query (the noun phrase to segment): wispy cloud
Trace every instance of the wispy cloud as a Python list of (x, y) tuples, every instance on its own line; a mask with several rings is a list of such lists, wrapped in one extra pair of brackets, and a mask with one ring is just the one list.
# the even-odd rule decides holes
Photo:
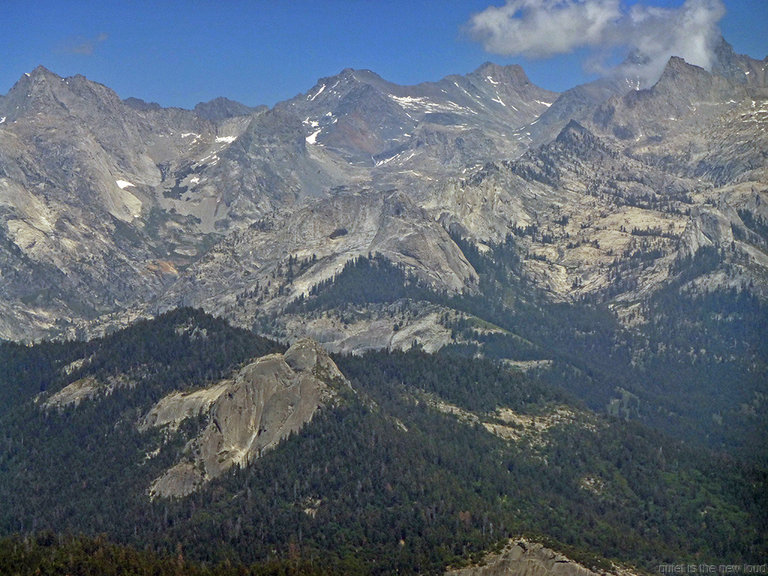
[(86, 55), (92, 55), (100, 44), (104, 42), (108, 39), (108, 35), (105, 33), (101, 33), (94, 37), (77, 36), (69, 38), (64, 44), (62, 48), (63, 52), (71, 54)]
[[(721, 0), (687, 0), (679, 8), (664, 8), (640, 2), (629, 7), (619, 0), (508, 0), (504, 6), (494, 6), (474, 15), (467, 24), (467, 30), (472, 38), (482, 43), (486, 51), (506, 55), (520, 55), (532, 58), (546, 58), (588, 47), (590, 55), (585, 65), (591, 71), (618, 72), (639, 77), (646, 84), (655, 82), (670, 56), (680, 56), (690, 63), (707, 68), (711, 68), (715, 48), (720, 38), (718, 23), (726, 12)], [(611, 70), (607, 64), (607, 54), (620, 48), (641, 57)]]

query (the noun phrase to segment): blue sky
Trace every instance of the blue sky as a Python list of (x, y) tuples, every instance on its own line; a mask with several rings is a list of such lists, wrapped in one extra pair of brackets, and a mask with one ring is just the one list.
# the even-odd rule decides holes
[[(520, 63), (535, 83), (558, 92), (595, 77), (595, 57), (605, 66), (608, 52), (615, 56), (623, 46), (599, 47), (611, 34), (603, 35), (591, 45), (574, 45), (554, 56), (514, 52), (527, 39), (516, 37), (503, 50), (487, 51), (488, 23), (484, 31), (471, 24), (472, 17), (505, 5), (504, 0), (296, 0), (246, 1), (242, 0), (134, 1), (5, 0), (0, 3), (0, 94), (6, 93), (22, 74), (41, 64), (63, 77), (80, 73), (115, 90), (122, 97), (135, 96), (167, 106), (189, 107), (221, 95), (250, 105), (273, 104), (310, 89), (320, 77), (334, 75), (346, 67), (367, 68), (396, 83), (412, 84), (456, 73), (466, 74), (488, 60), (501, 64)], [(768, 0), (687, 0), (710, 9), (725, 6), (725, 14), (715, 18), (726, 39), (740, 52), (761, 59), (768, 54)], [(631, 5), (652, 11), (656, 6), (673, 10), (683, 7), (683, 0), (539, 0), (542, 4), (572, 4), (579, 10), (585, 2), (628, 11)], [(546, 27), (545, 42), (559, 40), (561, 35)], [(530, 3), (534, 0), (507, 0), (507, 7)]]

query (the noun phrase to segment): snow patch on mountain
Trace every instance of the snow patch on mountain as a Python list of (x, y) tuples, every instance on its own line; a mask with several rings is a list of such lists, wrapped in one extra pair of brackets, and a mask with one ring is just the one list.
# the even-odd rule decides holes
[(476, 115), (476, 111), (469, 109), (449, 100), (443, 103), (435, 102), (425, 97), (410, 97), (412, 96), (399, 97), (391, 94), (388, 96), (404, 109), (408, 110), (419, 111), (424, 113), (445, 112), (468, 112)]
[(307, 97), (308, 101), (313, 101), (325, 90), (326, 86), (324, 83), (319, 90), (313, 95)]
[(310, 144), (316, 144), (316, 140), (318, 135), (321, 133), (322, 129), (318, 129), (310, 135), (305, 138), (306, 142)]

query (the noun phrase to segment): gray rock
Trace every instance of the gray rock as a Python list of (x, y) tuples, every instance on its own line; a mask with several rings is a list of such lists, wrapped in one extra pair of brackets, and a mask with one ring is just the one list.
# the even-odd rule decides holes
[(154, 481), (150, 489), (151, 497), (178, 497), (186, 495), (235, 466), (245, 467), (292, 433), (298, 432), (323, 407), (338, 400), (340, 389), (351, 390), (348, 382), (327, 354), (316, 342), (301, 339), (282, 354), (272, 354), (258, 359), (242, 368), (231, 380), (221, 382), (209, 388), (185, 394), (174, 393), (160, 400), (139, 423), (139, 429), (163, 428), (173, 432), (184, 419), (207, 415), (208, 423), (198, 436), (189, 441), (184, 458)]
[(626, 576), (632, 576), (636, 573), (616, 566), (611, 572), (597, 571), (591, 570), (540, 544), (520, 539), (511, 541), (500, 554), (494, 554), (485, 559), (484, 565), (446, 571), (446, 575), (461, 576), (592, 576), (611, 574)]

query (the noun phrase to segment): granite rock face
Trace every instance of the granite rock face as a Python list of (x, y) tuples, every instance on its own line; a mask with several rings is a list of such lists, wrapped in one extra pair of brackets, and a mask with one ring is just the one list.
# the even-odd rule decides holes
[(538, 543), (533, 543), (523, 539), (510, 542), (500, 554), (494, 554), (487, 557), (484, 565), (464, 568), (455, 570), (449, 570), (445, 575), (458, 576), (593, 576), (611, 574), (626, 576), (633, 576), (633, 572), (618, 568), (612, 572), (593, 571)]
[(185, 419), (205, 417), (207, 422), (198, 435), (189, 440), (181, 460), (154, 481), (150, 489), (151, 497), (174, 497), (186, 495), (235, 466), (244, 467), (271, 449), (290, 434), (297, 432), (310, 421), (318, 410), (337, 400), (341, 388), (351, 390), (349, 384), (325, 351), (312, 340), (299, 340), (284, 353), (264, 356), (245, 366), (232, 378), (205, 389), (185, 394), (175, 392), (160, 400), (139, 423), (140, 429), (163, 428), (172, 434)]

